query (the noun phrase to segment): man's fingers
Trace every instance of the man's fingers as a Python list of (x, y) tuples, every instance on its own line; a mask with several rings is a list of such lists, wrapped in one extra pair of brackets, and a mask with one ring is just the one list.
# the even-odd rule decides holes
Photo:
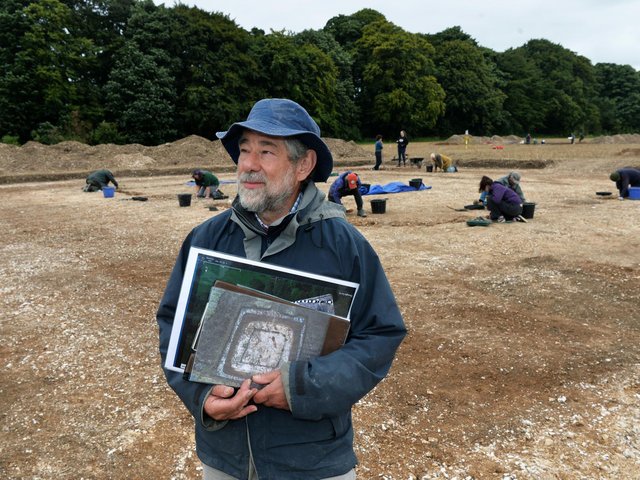
[(205, 411), (208, 415), (217, 420), (225, 420), (241, 418), (257, 410), (256, 405), (247, 405), (256, 393), (258, 389), (250, 388), (250, 380), (246, 379), (236, 393), (233, 395), (234, 389), (227, 386), (217, 385), (213, 388), (209, 396), (205, 402)]
[(236, 415), (230, 417), (229, 419), (232, 420), (238, 419), (246, 416), (257, 411), (257, 406), (253, 405), (250, 405), (245, 407)]
[(228, 398), (232, 396), (235, 390), (231, 387), (222, 385), (215, 385), (211, 391), (211, 395), (218, 396), (216, 397)]

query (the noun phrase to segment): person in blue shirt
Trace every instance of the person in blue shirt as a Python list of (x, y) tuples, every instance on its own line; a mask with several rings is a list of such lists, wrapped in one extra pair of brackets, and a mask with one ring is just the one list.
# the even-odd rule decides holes
[(378, 134), (376, 137), (375, 148), (375, 165), (372, 170), (379, 170), (380, 167), (382, 163), (382, 154), (383, 146), (382, 135)]

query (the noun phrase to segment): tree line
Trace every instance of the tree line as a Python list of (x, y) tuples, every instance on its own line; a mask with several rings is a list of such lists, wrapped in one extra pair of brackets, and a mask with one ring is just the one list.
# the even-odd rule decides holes
[(0, 136), (5, 143), (23, 143), (31, 139), (50, 144), (68, 139), (91, 143), (135, 143), (155, 145), (194, 134), (211, 139), (232, 122), (245, 117), (255, 100), (266, 97), (288, 97), (302, 104), (318, 122), (325, 136), (349, 139), (373, 138), (377, 133), (393, 139), (402, 128), (414, 136), (446, 136), (467, 131), (475, 135), (511, 134), (524, 135), (629, 133), (640, 131), (640, 73), (630, 66), (607, 63), (592, 64), (589, 59), (542, 38), (531, 40), (519, 47), (497, 52), (481, 46), (457, 25), (436, 34), (410, 33), (395, 25), (374, 9), (363, 9), (351, 15), (335, 15), (321, 30), (306, 30), (299, 33), (242, 29), (226, 15), (180, 4), (169, 8), (155, 5), (151, 0), (2, 0), (0, 6)]

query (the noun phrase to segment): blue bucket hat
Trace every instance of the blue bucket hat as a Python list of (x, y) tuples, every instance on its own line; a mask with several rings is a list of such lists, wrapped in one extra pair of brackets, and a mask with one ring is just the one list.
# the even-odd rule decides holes
[(317, 124), (303, 107), (290, 99), (262, 99), (254, 105), (245, 121), (232, 124), (226, 132), (217, 132), (216, 134), (233, 160), (237, 164), (240, 151), (238, 141), (245, 128), (266, 135), (276, 137), (294, 137), (300, 140), (309, 148), (314, 150), (317, 155), (317, 163), (312, 178), (314, 182), (325, 182), (329, 177), (333, 168), (333, 157), (328, 147), (320, 136), (320, 130)]

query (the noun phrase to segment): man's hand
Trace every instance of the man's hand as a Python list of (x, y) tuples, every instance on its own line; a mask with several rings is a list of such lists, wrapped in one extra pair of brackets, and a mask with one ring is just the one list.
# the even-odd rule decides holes
[(238, 419), (257, 411), (256, 405), (247, 405), (256, 393), (258, 389), (250, 388), (250, 380), (246, 379), (242, 384), (239, 390), (233, 395), (234, 389), (230, 387), (222, 385), (218, 385), (214, 386), (204, 404), (204, 409), (205, 413), (215, 420), (220, 421)]
[(269, 407), (277, 408), (286, 410), (290, 410), (285, 394), (280, 371), (278, 370), (252, 376), (252, 381), (257, 384), (264, 385), (264, 387), (257, 392), (254, 397), (254, 402), (258, 404), (262, 404)]

